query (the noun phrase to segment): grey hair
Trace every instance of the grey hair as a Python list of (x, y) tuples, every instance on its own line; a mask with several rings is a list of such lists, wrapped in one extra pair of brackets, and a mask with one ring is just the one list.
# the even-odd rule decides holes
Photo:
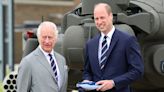
[(42, 22), (39, 26), (37, 30), (37, 37), (41, 36), (40, 35), (41, 30), (43, 26), (48, 26), (46, 25), (53, 27), (55, 35), (56, 35), (57, 38), (58, 34), (58, 30), (56, 24), (52, 22), (48, 21), (43, 21), (45, 22)]

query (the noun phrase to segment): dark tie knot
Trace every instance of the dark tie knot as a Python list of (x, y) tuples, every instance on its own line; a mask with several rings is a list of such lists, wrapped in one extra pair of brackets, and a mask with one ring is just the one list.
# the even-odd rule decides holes
[(48, 56), (52, 57), (52, 54), (48, 54)]
[(50, 57), (50, 61), (51, 63), (53, 59), (52, 54), (48, 54), (48, 56)]
[(104, 38), (105, 39), (108, 37), (105, 35)]

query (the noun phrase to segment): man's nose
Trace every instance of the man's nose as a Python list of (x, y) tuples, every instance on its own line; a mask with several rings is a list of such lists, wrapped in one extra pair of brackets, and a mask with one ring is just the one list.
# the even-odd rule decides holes
[(45, 42), (49, 42), (49, 37), (46, 37), (45, 40)]
[(97, 24), (101, 24), (101, 20), (97, 20)]

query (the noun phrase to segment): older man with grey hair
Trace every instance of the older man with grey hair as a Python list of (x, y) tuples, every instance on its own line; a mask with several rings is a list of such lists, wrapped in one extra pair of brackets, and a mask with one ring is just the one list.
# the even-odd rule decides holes
[(65, 59), (63, 56), (53, 50), (54, 47), (57, 41), (58, 31), (56, 26), (54, 23), (47, 21), (45, 21), (40, 24), (37, 31), (37, 34), (39, 45), (35, 50), (28, 55), (23, 58), (22, 59), (19, 67), (17, 81), (17, 92), (66, 92), (68, 75), (67, 67)]

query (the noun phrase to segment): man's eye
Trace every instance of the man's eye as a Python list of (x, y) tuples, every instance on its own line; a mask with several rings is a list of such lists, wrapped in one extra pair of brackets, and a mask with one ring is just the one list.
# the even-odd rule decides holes
[(49, 36), (48, 39), (53, 39), (53, 37)]
[(46, 39), (48, 37), (46, 36), (42, 36), (43, 39)]

